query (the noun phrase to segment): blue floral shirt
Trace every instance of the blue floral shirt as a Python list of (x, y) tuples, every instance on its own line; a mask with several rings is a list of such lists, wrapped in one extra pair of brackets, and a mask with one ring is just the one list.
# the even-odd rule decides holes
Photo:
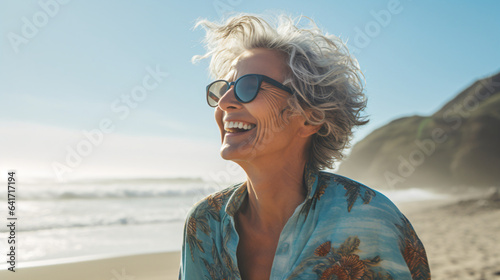
[[(388, 198), (376, 191), (346, 177), (325, 172), (315, 172), (307, 168), (304, 174), (307, 190), (306, 200), (299, 205), (282, 230), (277, 247), (269, 279), (402, 279), (430, 279), (430, 272), (424, 247), (407, 219)], [(235, 226), (234, 215), (248, 193), (245, 183), (240, 183), (210, 195), (195, 205), (188, 214), (185, 222), (179, 279), (241, 279), (236, 252), (239, 239)]]

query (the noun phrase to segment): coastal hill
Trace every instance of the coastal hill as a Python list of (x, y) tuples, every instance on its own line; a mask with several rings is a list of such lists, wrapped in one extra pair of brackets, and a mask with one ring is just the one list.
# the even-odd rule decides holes
[(338, 173), (352, 178), (375, 188), (414, 187), (424, 187), (443, 188), (451, 186), (480, 186), (487, 187), (500, 185), (500, 72), (492, 76), (477, 81), (456, 96), (431, 116), (410, 116), (397, 119), (377, 129), (355, 145), (350, 154), (340, 166)]

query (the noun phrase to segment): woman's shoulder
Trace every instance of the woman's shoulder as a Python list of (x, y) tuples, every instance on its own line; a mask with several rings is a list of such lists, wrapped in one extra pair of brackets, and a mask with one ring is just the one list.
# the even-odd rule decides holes
[[(381, 226), (385, 224), (384, 232), (388, 232), (397, 233), (393, 236), (405, 237), (411, 235), (416, 235), (410, 222), (406, 217), (399, 209), (394, 202), (381, 192), (376, 190), (350, 178), (336, 174), (325, 172), (320, 172), (317, 192), (324, 192), (325, 199), (321, 198), (322, 202), (317, 201), (321, 204), (322, 213), (319, 214), (323, 217), (333, 217), (337, 223), (346, 223), (348, 228), (356, 228), (355, 223), (359, 224), (358, 228), (363, 229), (371, 233), (378, 232), (382, 232)], [(322, 183), (325, 188), (321, 191)], [(327, 219), (331, 222), (331, 218)]]
[(316, 190), (316, 194), (327, 193), (335, 199), (345, 201), (347, 213), (356, 210), (367, 210), (373, 207), (382, 208), (400, 214), (399, 210), (395, 204), (385, 195), (381, 192), (375, 189), (353, 179), (341, 175), (323, 171), (320, 171), (318, 178), (318, 186)]
[[(319, 213), (308, 212), (313, 222), (309, 223), (314, 227), (314, 235), (310, 237), (311, 243), (309, 256), (301, 260), (301, 264), (309, 265), (315, 261), (322, 264), (323, 274), (333, 275), (338, 263), (348, 259), (356, 264), (356, 268), (380, 277), (387, 272), (394, 277), (385, 279), (410, 279), (412, 274), (414, 279), (428, 279), (428, 277), (419, 277), (415, 275), (428, 275), (428, 265), (424, 248), (409, 220), (403, 215), (392, 201), (380, 192), (357, 181), (347, 177), (327, 172), (320, 172), (315, 183), (315, 192), (309, 208)], [(301, 272), (300, 267), (294, 270)], [(313, 271), (320, 266), (315, 265)]]
[(220, 215), (220, 212), (224, 209), (228, 202), (231, 195), (244, 183), (237, 183), (219, 191), (213, 193), (205, 197), (199, 201), (194, 204), (188, 213), (188, 217), (196, 217), (208, 215), (217, 220)]

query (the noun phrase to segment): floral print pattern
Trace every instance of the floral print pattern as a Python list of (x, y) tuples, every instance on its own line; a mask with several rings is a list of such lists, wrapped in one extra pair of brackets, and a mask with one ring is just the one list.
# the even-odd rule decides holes
[(402, 254), (407, 264), (412, 275), (413, 279), (430, 279), (430, 272), (428, 268), (428, 261), (426, 255), (425, 249), (407, 218), (403, 216), (401, 219), (402, 221), (402, 225), (396, 224), (394, 225), (401, 231), (402, 237), (400, 240), (399, 245)]
[[(334, 181), (339, 183), (344, 186), (344, 188), (346, 191), (345, 196), (347, 197), (348, 207), (348, 212), (350, 212), (354, 204), (358, 198), (361, 198), (364, 204), (368, 204), (371, 200), (376, 194), (374, 191), (366, 187), (355, 181), (339, 176), (334, 179)], [(361, 191), (364, 191), (363, 195), (361, 195)]]
[(348, 280), (361, 279), (365, 280), (378, 279), (393, 279), (391, 275), (387, 273), (382, 273), (372, 270), (372, 267), (376, 267), (382, 261), (378, 255), (371, 258), (361, 259), (356, 253), (359, 249), (361, 241), (357, 236), (350, 236), (336, 249), (332, 245), (331, 241), (327, 241), (318, 246), (314, 251), (314, 254), (301, 263), (292, 274), (290, 278), (300, 277), (300, 274), (306, 269), (311, 267), (318, 277), (317, 279), (325, 280), (329, 279)]

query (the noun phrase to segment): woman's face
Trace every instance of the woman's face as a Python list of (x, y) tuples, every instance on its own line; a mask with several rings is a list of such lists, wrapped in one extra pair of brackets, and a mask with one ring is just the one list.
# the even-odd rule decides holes
[[(221, 150), (221, 155), (225, 160), (242, 161), (250, 161), (272, 159), (276, 159), (293, 151), (299, 138), (298, 131), (304, 122), (303, 118), (296, 116), (290, 118), (287, 124), (280, 115), (286, 105), (290, 94), (271, 85), (263, 82), (260, 90), (255, 99), (248, 103), (241, 103), (235, 98), (233, 86), (220, 100), (215, 110), (215, 118), (220, 130), (222, 143)], [(229, 81), (234, 81), (245, 74), (260, 74), (265, 75), (282, 83), (285, 77), (286, 66), (284, 56), (276, 51), (265, 49), (253, 49), (245, 52), (235, 61), (233, 70), (224, 78)], [(242, 123), (247, 130), (231, 128), (232, 124)]]

